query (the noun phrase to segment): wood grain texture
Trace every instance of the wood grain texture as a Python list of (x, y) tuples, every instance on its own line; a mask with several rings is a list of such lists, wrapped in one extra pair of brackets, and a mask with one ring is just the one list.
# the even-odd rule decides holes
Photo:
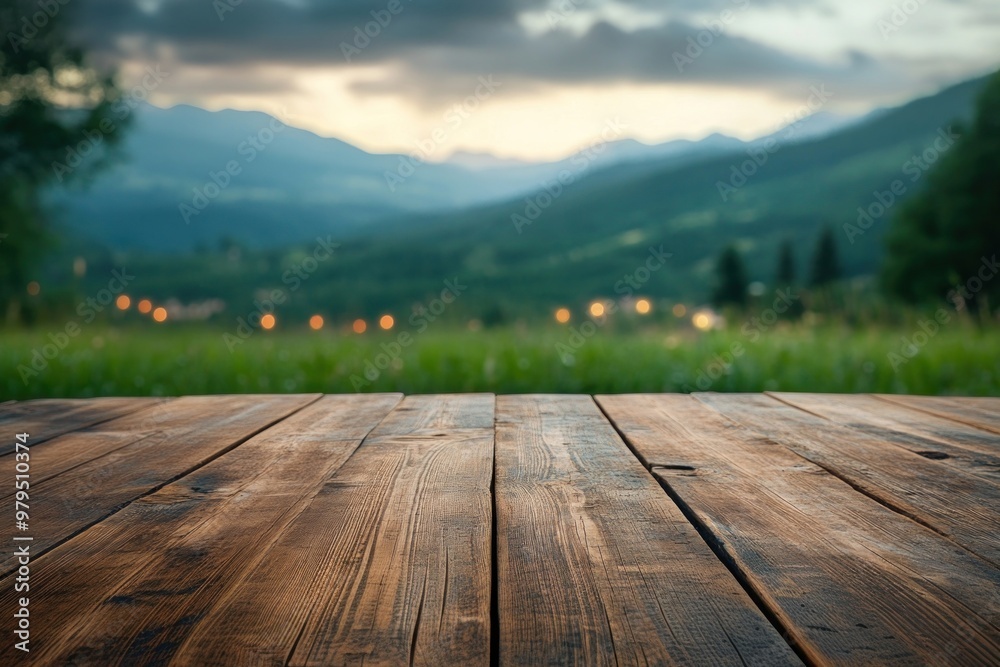
[(933, 664), (994, 665), (1000, 652), (1000, 571), (931, 531), (877, 503), (830, 474), (768, 438), (765, 432), (742, 427), (689, 396), (598, 396), (598, 400), (644, 461), (717, 542), (717, 549), (730, 559), (813, 664)]
[[(47, 554), (36, 563), (33, 617), (44, 627), (31, 654), (40, 663), (84, 665), (153, 665), (166, 663), (217, 602), (231, 592), (285, 528), (311, 501), (366, 436), (400, 400), (400, 395), (348, 395), (323, 398), (183, 478), (142, 499)], [(13, 648), (7, 643), (0, 646), (0, 663), (13, 664)], [(14, 602), (0, 597), (0, 604)]]
[(589, 397), (571, 396), (498, 397), (496, 471), (497, 559), (500, 665), (555, 665), (724, 664), (765, 665), (800, 664), (795, 655), (648, 472), (637, 461)]
[(1000, 482), (1000, 435), (927, 413), (919, 412), (864, 395), (787, 393), (766, 392), (782, 402), (836, 423), (881, 438), (888, 444), (898, 446), (924, 457), (965, 472), (984, 476), (994, 482)]
[(278, 665), (287, 658), (292, 665), (366, 664), (485, 665), (490, 660), (491, 498), (494, 399), (492, 395), (408, 396), (368, 437), (346, 464), (336, 473), (246, 575), (238, 589), (224, 598), (176, 655), (181, 664)]
[[(133, 501), (198, 468), (242, 441), (317, 399), (316, 395), (289, 396), (223, 396), (187, 397), (175, 400), (161, 412), (135, 414), (126, 418), (116, 426), (125, 444), (50, 479), (31, 485), (31, 497), (39, 499), (31, 507), (32, 552), (37, 557), (53, 546), (115, 513)], [(93, 445), (94, 441), (86, 435), (67, 434), (60, 439), (58, 450), (71, 457)], [(2, 575), (7, 575), (14, 567), (13, 558), (5, 558)]]
[[(120, 417), (171, 400), (152, 398), (95, 398), (91, 399), (40, 399), (0, 405), (0, 433), (27, 433), (31, 436), (29, 441), (32, 446), (40, 444), (60, 435)], [(8, 437), (0, 440), (0, 456), (8, 455), (14, 451), (14, 446)]]
[[(149, 444), (156, 441), (163, 441), (167, 436), (167, 430), (177, 426), (177, 422), (173, 417), (172, 399), (162, 399), (147, 403), (143, 408), (123, 416), (103, 421), (57, 436), (31, 447), (32, 487), (61, 474), (127, 446), (144, 440)], [(15, 488), (0, 488), (0, 500), (14, 494)]]
[[(0, 403), (0, 426), (31, 433), (32, 664), (98, 665), (627, 664), (885, 664), (1000, 665), (1000, 582), (998, 572), (1000, 399), (775, 394), (600, 397), (600, 403), (635, 449), (632, 453), (590, 396), (400, 396), (235, 396)], [(17, 608), (9, 548), (0, 580), (0, 609)], [(11, 643), (0, 643), (0, 665), (24, 662)]]
[(737, 422), (768, 437), (827, 470), (888, 507), (925, 525), (996, 565), (1000, 563), (1000, 485), (980, 476), (966, 473), (893, 444), (895, 438), (891, 432), (877, 437), (856, 429), (845, 427), (790, 406), (768, 396), (737, 394), (693, 394), (696, 398)]
[(1000, 398), (990, 397), (940, 397), (889, 395), (876, 395), (880, 400), (932, 414), (1000, 434)]

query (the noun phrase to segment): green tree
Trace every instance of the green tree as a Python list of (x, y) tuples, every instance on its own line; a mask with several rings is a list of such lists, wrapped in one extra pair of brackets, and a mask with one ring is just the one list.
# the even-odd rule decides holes
[(713, 304), (719, 307), (730, 306), (745, 307), (747, 300), (747, 291), (748, 283), (744, 266), (741, 256), (735, 246), (730, 245), (723, 251), (718, 260), (716, 271), (716, 284), (712, 299)]
[[(35, 0), (5, 0), (0, 7), (0, 307), (0, 317), (16, 309), (18, 295), (22, 294), (32, 263), (37, 261), (48, 240), (45, 189), (81, 178), (106, 162), (120, 136), (123, 119), (114, 107), (119, 93), (111, 77), (89, 66), (83, 51), (70, 42), (67, 32), (69, 5), (54, 3), (52, 11), (43, 11)], [(74, 159), (68, 162), (68, 152), (77, 147), (84, 148), (88, 154), (82, 165)]]
[[(784, 240), (779, 249), (775, 277), (775, 287), (779, 290), (789, 290), (795, 293), (796, 277), (796, 265), (792, 240)], [(796, 297), (781, 316), (787, 319), (796, 319), (803, 314), (804, 308), (801, 300)]]
[[(966, 285), (971, 278), (982, 280), (982, 286), (977, 292), (965, 291), (964, 296), (974, 304), (985, 295), (1000, 295), (1000, 279), (983, 280), (978, 274), (985, 264), (988, 273), (1000, 246), (1000, 70), (987, 81), (977, 101), (974, 120), (969, 128), (955, 127), (958, 136), (925, 176), (924, 187), (904, 203), (894, 219), (886, 238), (887, 254), (882, 273), (883, 283), (890, 293), (912, 302), (941, 298), (958, 285)], [(948, 128), (944, 128), (939, 137), (949, 136)]]
[(832, 228), (827, 226), (822, 229), (818, 238), (812, 261), (810, 283), (811, 287), (823, 287), (838, 280), (841, 276), (836, 242)]
[(792, 244), (790, 240), (785, 240), (781, 245), (779, 249), (775, 278), (778, 287), (790, 287), (795, 283), (796, 277), (796, 272), (793, 248)]

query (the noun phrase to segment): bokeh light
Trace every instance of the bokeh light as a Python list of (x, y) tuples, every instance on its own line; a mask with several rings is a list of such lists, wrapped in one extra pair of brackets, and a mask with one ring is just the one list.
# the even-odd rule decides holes
[(693, 316), (692, 321), (693, 325), (700, 330), (705, 331), (711, 328), (712, 324), (712, 318), (708, 313), (702, 312), (698, 312)]
[(589, 310), (592, 317), (602, 317), (605, 313), (605, 307), (603, 303), (596, 301), (590, 305)]
[(30, 281), (27, 286), (27, 293), (32, 296), (37, 296), (40, 292), (40, 284), (36, 281)]
[(319, 330), (323, 328), (324, 324), (324, 319), (321, 315), (317, 314), (311, 317), (309, 321), (309, 326), (314, 330)]
[(394, 324), (394, 318), (390, 315), (386, 314), (381, 317), (379, 323), (380, 327), (385, 330), (389, 330), (393, 328)]
[(120, 295), (116, 300), (116, 306), (121, 310), (127, 310), (131, 305), (131, 299), (126, 295)]
[(651, 310), (651, 303), (646, 299), (638, 299), (635, 304), (635, 309), (637, 313), (643, 315), (648, 314)]
[(165, 308), (161, 307), (157, 307), (152, 313), (153, 319), (157, 322), (162, 322), (166, 321), (167, 317), (167, 312)]
[(555, 319), (560, 323), (566, 323), (570, 321), (571, 315), (569, 309), (563, 307), (556, 310), (555, 315)]
[(367, 329), (367, 323), (362, 319), (356, 319), (353, 323), (352, 328), (355, 333), (359, 334), (363, 334)]
[(261, 327), (266, 330), (270, 330), (274, 328), (276, 324), (276, 319), (274, 315), (270, 314), (265, 314), (261, 319)]
[(151, 312), (153, 307), (151, 301), (148, 299), (143, 299), (138, 302), (137, 308), (140, 313), (145, 314)]
[(687, 311), (686, 307), (682, 304), (675, 304), (672, 309), (673, 316), (680, 318), (684, 317)]

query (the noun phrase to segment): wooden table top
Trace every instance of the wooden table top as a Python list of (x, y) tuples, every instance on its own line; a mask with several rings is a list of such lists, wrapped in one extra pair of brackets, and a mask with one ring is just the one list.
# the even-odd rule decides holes
[[(8, 509), (0, 602), (5, 627), (0, 664), (141, 665), (563, 665), (1000, 664), (1000, 399), (849, 395), (711, 393), (690, 395), (265, 395), (29, 401), (0, 404), (1, 491)], [(15, 474), (31, 482), (16, 508)]]

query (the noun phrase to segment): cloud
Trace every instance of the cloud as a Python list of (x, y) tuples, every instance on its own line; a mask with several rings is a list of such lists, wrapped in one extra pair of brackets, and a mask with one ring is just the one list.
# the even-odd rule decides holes
[(352, 40), (355, 30), (374, 20), (373, 11), (384, 17), (393, 1), (401, 10), (394, 14), (369, 52), (374, 57), (402, 48), (438, 43), (461, 44), (516, 25), (516, 17), (521, 11), (542, 6), (545, 0), (504, 0), (478, 4), (459, 0), (337, 0), (330, 2), (311, 0), (291, 3), (280, 0), (226, 0), (162, 0), (147, 10), (133, 0), (107, 0), (82, 7), (79, 13), (81, 35), (92, 48), (125, 56), (132, 55), (122, 48), (125, 38), (143, 37), (146, 52), (168, 44), (187, 61), (202, 64), (218, 64), (222, 62), (283, 62), (307, 65), (346, 65), (339, 43)]
[(872, 58), (857, 52), (844, 53), (843, 63), (827, 64), (785, 53), (738, 36), (715, 35), (711, 31), (675, 21), (660, 27), (626, 32), (607, 22), (599, 22), (581, 36), (559, 29), (536, 37), (520, 36), (494, 48), (456, 46), (413, 51), (387, 79), (355, 83), (356, 91), (368, 93), (388, 93), (405, 91), (411, 94), (448, 98), (467, 90), (468, 83), (483, 73), (492, 73), (502, 80), (515, 80), (522, 86), (565, 83), (576, 84), (624, 82), (651, 83), (663, 82), (772, 88), (779, 93), (799, 94), (803, 82), (854, 85), (864, 81), (882, 81), (887, 75)]
[[(505, 94), (535, 91), (547, 85), (620, 82), (709, 84), (770, 90), (777, 95), (798, 95), (806, 84), (821, 82), (838, 88), (843, 99), (910, 84), (897, 65), (892, 67), (859, 50), (845, 48), (839, 58), (819, 60), (773, 47), (727, 31), (717, 35), (705, 30), (701, 21), (727, 7), (737, 13), (765, 6), (830, 10), (824, 0), (755, 0), (680, 1), (668, 4), (651, 0), (614, 0), (618, 7), (634, 7), (661, 17), (658, 23), (626, 31), (600, 13), (613, 3), (603, 0), (505, 0), (474, 2), (467, 0), (245, 0), (235, 5), (236, 0), (107, 0), (81, 9), (80, 35), (105, 61), (170, 60), (178, 67), (229, 68), (233, 72), (225, 87), (235, 91), (245, 80), (248, 93), (269, 85), (252, 77), (256, 67), (335, 68), (359, 73), (351, 89), (361, 95), (399, 94), (426, 105), (442, 104), (466, 93), (478, 76), (488, 74), (516, 84), (505, 89)], [(540, 31), (528, 29), (520, 19), (528, 13), (552, 19), (552, 25)], [(344, 46), (366, 43), (356, 35), (367, 27), (375, 35), (365, 47), (345, 58)], [(692, 61), (678, 66), (676, 54), (696, 54)], [(584, 29), (563, 17), (592, 19)]]

